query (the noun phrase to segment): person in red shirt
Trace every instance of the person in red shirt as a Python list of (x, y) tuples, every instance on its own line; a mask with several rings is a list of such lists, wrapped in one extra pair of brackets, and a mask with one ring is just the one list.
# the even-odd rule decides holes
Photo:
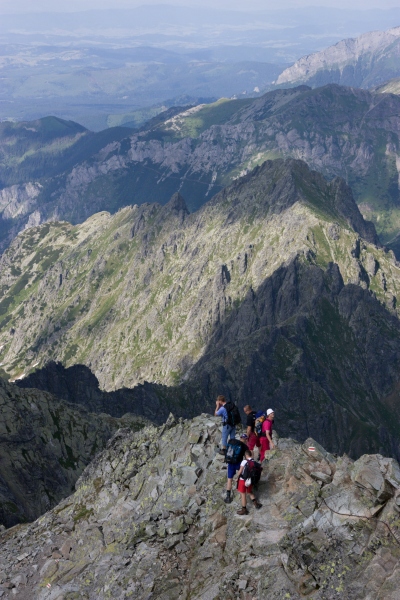
[(272, 440), (272, 429), (274, 417), (274, 412), (272, 409), (268, 409), (266, 413), (267, 417), (262, 425), (262, 433), (260, 437), (261, 450), (260, 451), (260, 462), (264, 461), (266, 451), (274, 448), (275, 446)]

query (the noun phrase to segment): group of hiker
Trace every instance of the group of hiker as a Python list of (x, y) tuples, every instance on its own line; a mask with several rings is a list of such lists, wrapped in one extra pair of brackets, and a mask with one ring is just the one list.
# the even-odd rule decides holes
[[(253, 490), (260, 478), (262, 469), (260, 462), (264, 461), (266, 452), (275, 447), (272, 438), (272, 429), (274, 418), (274, 412), (271, 408), (266, 411), (254, 411), (249, 404), (243, 408), (246, 418), (246, 432), (240, 435), (240, 439), (236, 439), (236, 426), (242, 423), (238, 407), (232, 401), (227, 401), (225, 396), (219, 395), (216, 402), (215, 416), (222, 417), (222, 440), (219, 452), (224, 455), (227, 466), (227, 482), (225, 502), (232, 503), (232, 487), (234, 478), (237, 473), (237, 488), (241, 498), (241, 508), (237, 514), (242, 515), (248, 515), (247, 502), (247, 494), (249, 495), (255, 508), (258, 509), (262, 507), (254, 495)], [(254, 453), (256, 447), (259, 451), (258, 462), (255, 460)]]

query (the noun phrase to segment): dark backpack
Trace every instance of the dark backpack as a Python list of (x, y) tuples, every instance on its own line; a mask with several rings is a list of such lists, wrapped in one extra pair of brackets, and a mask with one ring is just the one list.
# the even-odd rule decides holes
[(239, 424), (241, 424), (241, 420), (240, 413), (238, 408), (233, 402), (229, 401), (224, 406), (227, 412), (227, 423), (231, 426), (235, 426)]
[(241, 478), (245, 480), (250, 478), (253, 486), (257, 485), (260, 479), (262, 470), (262, 466), (257, 462), (253, 460), (248, 460), (244, 468), (242, 473)]
[(230, 439), (228, 443), (225, 458), (225, 462), (233, 464), (239, 464), (242, 460), (247, 446), (238, 440), (234, 439)]

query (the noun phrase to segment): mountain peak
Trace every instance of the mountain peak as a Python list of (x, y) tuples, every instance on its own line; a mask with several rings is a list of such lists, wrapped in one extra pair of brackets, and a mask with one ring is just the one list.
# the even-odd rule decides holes
[(302, 160), (289, 158), (283, 159), (267, 160), (248, 174), (240, 178), (213, 198), (212, 203), (216, 205), (223, 204), (229, 198), (230, 213), (229, 218), (252, 211), (261, 213), (266, 211), (270, 214), (279, 214), (291, 207), (298, 201), (315, 211), (324, 213), (325, 217), (331, 220), (343, 220), (357, 233), (367, 241), (376, 245), (380, 245), (373, 223), (365, 221), (354, 199), (351, 189), (342, 178), (338, 177), (329, 183), (319, 172), (313, 170)]
[(172, 211), (181, 212), (181, 211), (187, 214), (189, 214), (189, 210), (188, 209), (185, 201), (182, 195), (178, 192), (175, 192), (169, 201), (165, 206), (168, 210)]
[(384, 31), (373, 31), (365, 33), (356, 38), (345, 39), (321, 51), (306, 55), (297, 60), (293, 65), (283, 71), (276, 81), (277, 85), (305, 83), (316, 86), (322, 85), (329, 82), (333, 82), (356, 87), (369, 88), (379, 84), (390, 78), (400, 74), (399, 68), (393, 68), (398, 54), (400, 43), (400, 26)]

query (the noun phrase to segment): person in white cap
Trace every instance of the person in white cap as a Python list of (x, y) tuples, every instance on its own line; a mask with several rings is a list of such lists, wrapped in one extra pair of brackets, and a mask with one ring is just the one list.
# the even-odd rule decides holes
[(274, 413), (273, 409), (268, 409), (266, 413), (267, 416), (265, 420), (262, 425), (262, 432), (260, 438), (261, 449), (260, 452), (260, 462), (264, 461), (266, 451), (274, 448), (275, 446), (272, 440), (272, 429), (274, 418)]

